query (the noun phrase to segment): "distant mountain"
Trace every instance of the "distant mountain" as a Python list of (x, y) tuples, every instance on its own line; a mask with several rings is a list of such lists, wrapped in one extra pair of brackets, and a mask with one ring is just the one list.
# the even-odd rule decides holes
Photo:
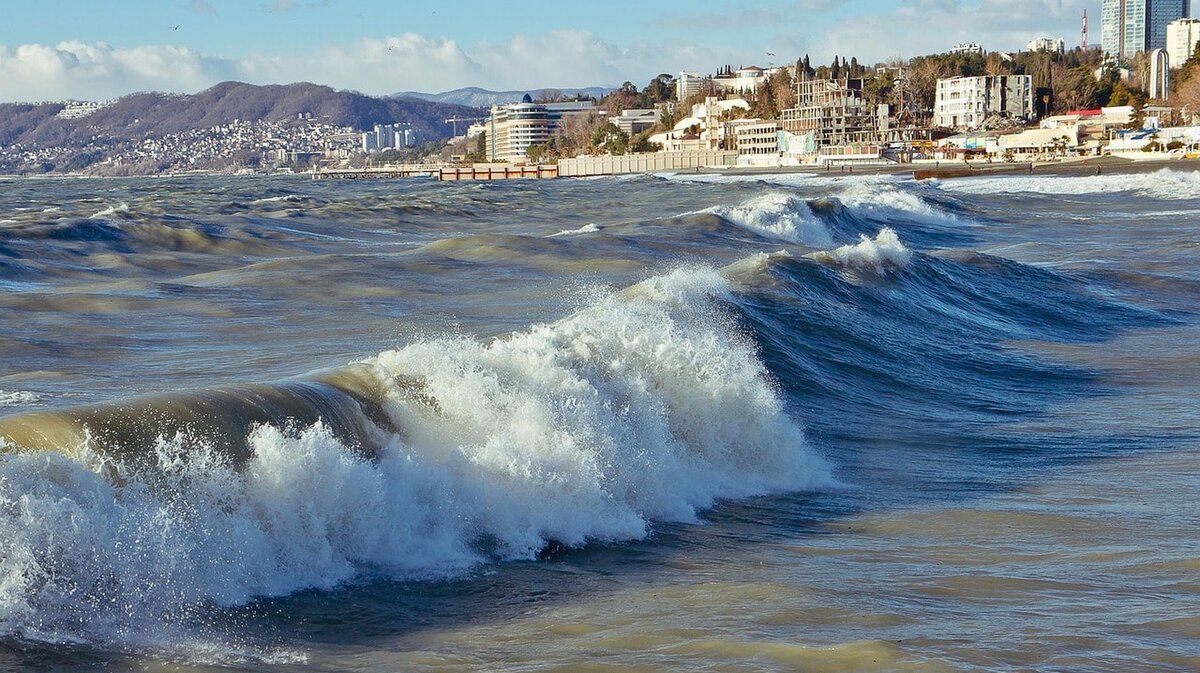
[(535, 99), (548, 97), (548, 94), (558, 93), (570, 97), (578, 96), (599, 98), (613, 91), (615, 87), (595, 87), (564, 89), (555, 89), (551, 88), (513, 91), (492, 91), (476, 87), (466, 87), (435, 94), (419, 92), (405, 92), (394, 94), (391, 98), (407, 98), (484, 108), (495, 105), (520, 101), (526, 93)]
[(483, 111), (473, 107), (409, 97), (378, 98), (308, 83), (260, 86), (236, 82), (224, 82), (197, 94), (189, 95), (142, 93), (126, 96), (88, 116), (76, 119), (57, 118), (61, 105), (0, 104), (0, 147), (19, 143), (26, 148), (82, 146), (95, 136), (106, 136), (116, 139), (151, 138), (227, 124), (233, 121), (292, 121), (302, 114), (311, 114), (316, 121), (363, 130), (377, 123), (408, 122), (427, 139), (448, 138), (453, 128), (443, 120), (453, 117), (479, 117)]

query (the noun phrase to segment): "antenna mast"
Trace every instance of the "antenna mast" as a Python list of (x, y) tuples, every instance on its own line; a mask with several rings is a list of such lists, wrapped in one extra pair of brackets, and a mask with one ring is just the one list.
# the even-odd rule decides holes
[(1081, 33), (1082, 49), (1086, 51), (1088, 48), (1088, 24), (1086, 7), (1085, 9), (1084, 7), (1082, 17), (1082, 26)]

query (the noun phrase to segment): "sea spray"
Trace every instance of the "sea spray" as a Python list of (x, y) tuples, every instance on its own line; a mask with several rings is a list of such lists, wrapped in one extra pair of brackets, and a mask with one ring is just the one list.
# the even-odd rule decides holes
[(812, 253), (811, 257), (820, 262), (849, 269), (881, 271), (890, 268), (899, 268), (908, 264), (912, 256), (911, 251), (901, 243), (895, 232), (890, 228), (885, 227), (873, 239), (863, 234), (857, 244), (842, 246), (833, 250)]
[(770, 192), (753, 198), (737, 206), (716, 206), (701, 212), (712, 213), (754, 232), (789, 242), (815, 247), (827, 247), (833, 242), (829, 231), (805, 200), (784, 193)]
[[(423, 341), (364, 361), (385, 381), (401, 380), (387, 395), (385, 410), (402, 431), (372, 459), (341, 444), (322, 422), (309, 427), (257, 427), (248, 438), (252, 456), (239, 469), (218, 449), (184, 433), (158, 440), (137, 467), (97, 456), (89, 466), (52, 452), (0, 456), (0, 633), (47, 639), (71, 638), (102, 642), (142, 642), (199, 620), (209, 606), (239, 606), (258, 596), (284, 595), (306, 588), (332, 589), (371, 567), (404, 579), (454, 575), (489, 559), (533, 558), (551, 540), (568, 546), (643, 538), (655, 521), (690, 521), (716, 500), (828, 485), (829, 466), (808, 448), (799, 425), (788, 416), (752, 346), (720, 308), (730, 298), (729, 281), (714, 270), (689, 269), (654, 278), (600, 300), (557, 323), (536, 326), (490, 343), (450, 338)], [(408, 387), (413, 379), (424, 385), (419, 401)]]

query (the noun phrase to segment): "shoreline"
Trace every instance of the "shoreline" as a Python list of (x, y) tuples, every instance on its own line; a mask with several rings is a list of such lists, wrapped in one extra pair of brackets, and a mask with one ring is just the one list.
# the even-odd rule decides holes
[(908, 176), (913, 179), (949, 179), (1004, 176), (1044, 176), (1085, 177), (1097, 175), (1135, 175), (1153, 173), (1163, 169), (1169, 169), (1184, 172), (1200, 171), (1200, 159), (1157, 159), (1133, 160), (1120, 157), (1105, 156), (1050, 162), (981, 163), (968, 164), (953, 162), (854, 166), (851, 172), (824, 170), (812, 166), (778, 167), (744, 167), (699, 169), (696, 173), (708, 175), (734, 175), (739, 176), (804, 174), (820, 177), (838, 178), (859, 175), (887, 175)]
[[(1121, 157), (1103, 156), (1052, 162), (978, 163), (967, 164), (949, 161), (938, 163), (867, 165), (852, 166), (849, 171), (822, 169), (816, 166), (740, 167), (704, 167), (682, 171), (665, 171), (677, 175), (724, 175), (733, 176), (810, 175), (814, 177), (841, 178), (859, 175), (884, 175), (907, 176), (911, 179), (953, 179), (979, 177), (1040, 175), (1044, 176), (1085, 177), (1097, 175), (1135, 175), (1152, 173), (1165, 169), (1186, 172), (1200, 171), (1200, 159), (1157, 159), (1134, 160)], [(133, 179), (154, 178), (158, 179), (235, 177), (240, 178), (307, 178), (309, 173), (268, 173), (186, 172), (188, 173), (109, 176), (82, 174), (46, 174), (30, 175), (0, 174), (0, 182), (28, 180), (100, 179)], [(621, 175), (651, 175), (658, 172), (648, 172), (579, 177), (615, 177)]]

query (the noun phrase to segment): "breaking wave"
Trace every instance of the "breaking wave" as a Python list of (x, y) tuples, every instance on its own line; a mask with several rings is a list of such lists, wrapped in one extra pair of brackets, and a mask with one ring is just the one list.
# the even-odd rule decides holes
[[(551, 542), (569, 546), (644, 538), (656, 521), (690, 521), (717, 499), (828, 486), (829, 466), (808, 448), (800, 426), (790, 418), (752, 344), (724, 313), (730, 282), (715, 270), (690, 269), (659, 276), (601, 299), (567, 318), (484, 344), (464, 337), (429, 340), (377, 355), (354, 366), (379, 382), (373, 398), (395, 429), (373, 453), (351, 445), (329, 424), (253, 424), (245, 430), (242, 452), (231, 453), (210, 433), (190, 432), (185, 424), (136, 446), (110, 450), (92, 446), (86, 427), (75, 460), (57, 451), (0, 453), (0, 633), (38, 639), (151, 643), (202, 618), (205, 610), (310, 588), (332, 589), (370, 568), (401, 577), (435, 577), (458, 573), (489, 560), (533, 558)], [(247, 392), (236, 397), (257, 410), (270, 400)], [(113, 408), (122, 420), (142, 419), (130, 403)], [(218, 396), (201, 399), (204, 404), (222, 403)]]
[(122, 202), (117, 205), (107, 207), (97, 212), (90, 215), (88, 219), (104, 219), (113, 217), (119, 214), (127, 214), (131, 211), (127, 203)]
[(552, 237), (557, 236), (567, 236), (600, 232), (601, 228), (593, 222), (572, 230), (563, 230), (551, 235)]
[(1058, 195), (1073, 195), (1119, 193), (1135, 193), (1161, 200), (1188, 200), (1200, 198), (1200, 173), (1175, 171), (1170, 169), (1162, 169), (1153, 173), (1087, 176), (1083, 177), (1053, 176), (1014, 176), (952, 180), (940, 183), (940, 189), (948, 192), (974, 194), (1032, 193)]
[(833, 244), (830, 232), (805, 200), (783, 193), (773, 192), (752, 198), (739, 206), (718, 206), (707, 209), (701, 212), (716, 214), (726, 220), (755, 232), (789, 242), (815, 247), (823, 247)]
[(912, 252), (902, 244), (894, 231), (890, 228), (884, 228), (873, 239), (863, 234), (857, 244), (842, 246), (833, 250), (814, 253), (810, 257), (824, 263), (849, 268), (882, 271), (889, 267), (900, 268), (908, 264), (912, 256)]

